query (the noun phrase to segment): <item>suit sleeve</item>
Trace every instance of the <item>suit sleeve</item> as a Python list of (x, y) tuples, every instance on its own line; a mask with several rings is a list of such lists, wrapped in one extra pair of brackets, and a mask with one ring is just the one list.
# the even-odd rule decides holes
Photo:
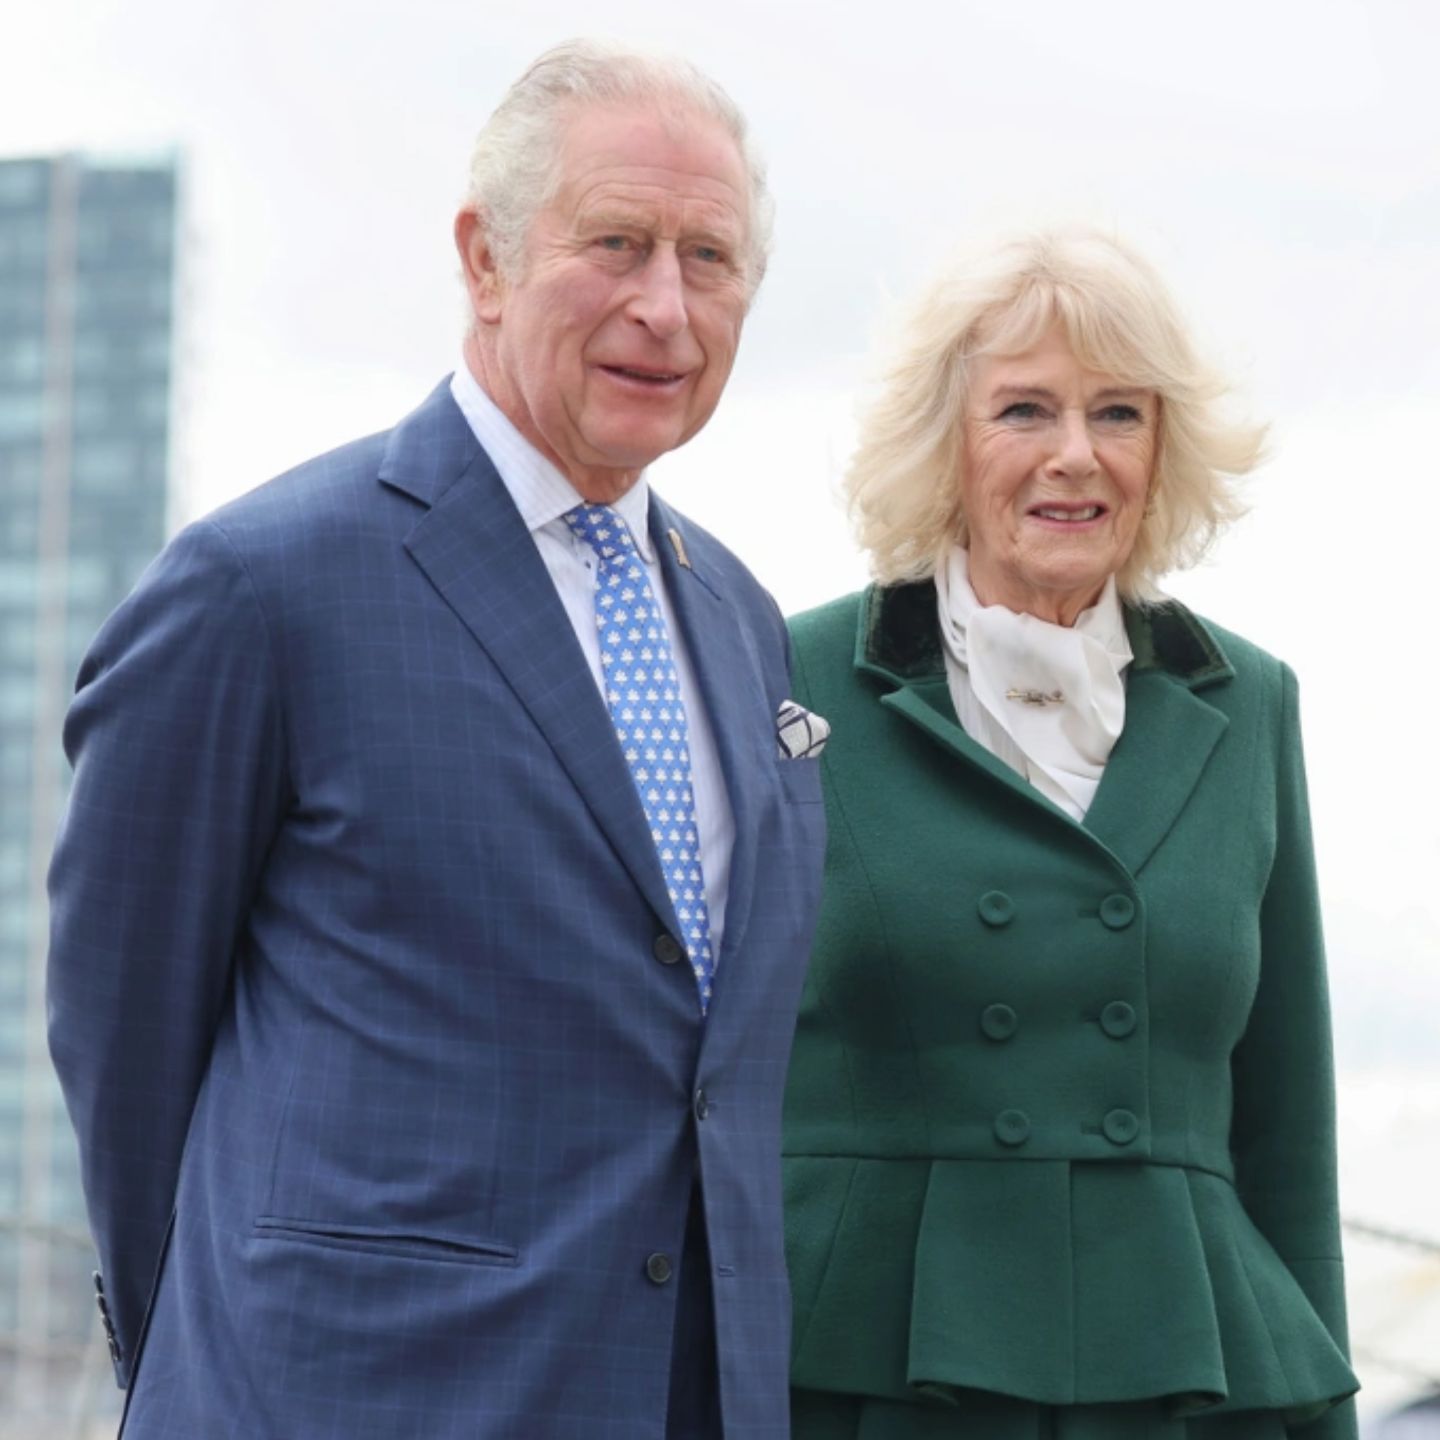
[[(1289, 668), (1282, 666), (1276, 797), (1276, 854), (1261, 908), (1261, 977), (1248, 1029), (1233, 1058), (1235, 1106), (1232, 1138), (1239, 1194), (1248, 1213), (1295, 1276), (1342, 1352), (1348, 1353), (1337, 1187), (1334, 1081), (1328, 989), (1295, 681)], [(1353, 1440), (1357, 1430), (1353, 1402), (1346, 1402), (1296, 1432), (1310, 1440)]]
[(48, 991), (50, 1048), (80, 1145), (83, 1184), (111, 1317), (117, 1380), (127, 1386), (173, 1207), (182, 1153), (215, 1032), (228, 998), (237, 940), (286, 799), (284, 736), (269, 635), (249, 573), (224, 533), (204, 522), (179, 535), (100, 632), (83, 664), (63, 736), (75, 777), (50, 872), (51, 920)]

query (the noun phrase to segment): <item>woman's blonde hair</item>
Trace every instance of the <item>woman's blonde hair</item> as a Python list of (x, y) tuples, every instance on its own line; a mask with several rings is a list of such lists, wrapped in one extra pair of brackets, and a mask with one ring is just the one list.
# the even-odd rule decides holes
[(1155, 471), (1150, 496), (1133, 550), (1117, 575), (1118, 589), (1131, 602), (1155, 599), (1160, 576), (1199, 560), (1221, 529), (1243, 511), (1230, 480), (1251, 470), (1261, 457), (1265, 428), (1225, 420), (1218, 403), (1230, 387), (1200, 362), (1182, 319), (1154, 268), (1120, 242), (1096, 231), (1030, 233), (988, 249), (980, 259), (954, 261), (929, 286), (905, 319), (899, 348), (861, 425), (859, 444), (843, 484), (858, 538), (882, 584), (928, 578), (950, 543), (968, 544), (960, 482), (970, 363), (979, 356), (1020, 354), (1058, 321), (1083, 366), (1157, 393), (1160, 401)]

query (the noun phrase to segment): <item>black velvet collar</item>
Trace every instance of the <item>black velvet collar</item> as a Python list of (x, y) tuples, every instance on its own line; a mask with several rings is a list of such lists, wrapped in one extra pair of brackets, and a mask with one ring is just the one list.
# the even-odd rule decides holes
[[(932, 579), (893, 586), (872, 585), (863, 595), (855, 661), (858, 667), (903, 683), (944, 678), (944, 661), (936, 612), (937, 598)], [(1169, 600), (1155, 605), (1124, 607), (1125, 621), (1134, 654), (1134, 669), (1163, 669), (1189, 687), (1196, 688), (1233, 677), (1234, 670), (1220, 646), (1201, 620), (1178, 601)]]

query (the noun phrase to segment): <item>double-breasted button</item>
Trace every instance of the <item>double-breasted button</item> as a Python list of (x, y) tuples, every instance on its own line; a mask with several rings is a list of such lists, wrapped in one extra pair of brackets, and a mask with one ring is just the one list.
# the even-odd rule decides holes
[(1009, 924), (1014, 917), (1015, 911), (1014, 901), (1004, 892), (997, 890), (991, 890), (982, 895), (977, 906), (980, 918), (987, 925), (998, 928)]
[(996, 1116), (993, 1128), (996, 1139), (1002, 1144), (1013, 1147), (1024, 1144), (1030, 1136), (1031, 1126), (1028, 1116), (1024, 1112), (1014, 1109), (1007, 1109)]
[(1018, 1018), (1013, 1008), (1003, 1003), (995, 1003), (986, 1007), (981, 1016), (980, 1025), (983, 1034), (989, 1039), (999, 1042), (1008, 1041), (1015, 1033), (1018, 1027)]
[(710, 1102), (704, 1088), (696, 1088), (693, 1099), (693, 1110), (697, 1121), (703, 1121), (707, 1119), (710, 1112)]
[(669, 932), (658, 934), (653, 943), (653, 953), (656, 960), (665, 965), (674, 965), (686, 956), (684, 948)]
[(1102, 923), (1113, 930), (1120, 930), (1129, 926), (1134, 920), (1136, 909), (1134, 902), (1129, 896), (1122, 893), (1116, 893), (1105, 897), (1100, 906), (1100, 916)]
[(1128, 1145), (1137, 1138), (1140, 1128), (1140, 1122), (1133, 1112), (1123, 1108), (1115, 1108), (1106, 1113), (1102, 1122), (1102, 1130), (1107, 1139), (1117, 1145)]
[(1106, 1035), (1116, 1040), (1128, 1037), (1135, 1030), (1137, 1022), (1136, 1012), (1128, 1002), (1116, 1000), (1111, 1002), (1104, 1007), (1100, 1019), (1101, 1026)]
[(669, 1256), (660, 1252), (656, 1252), (648, 1257), (645, 1263), (645, 1272), (648, 1279), (655, 1285), (663, 1285), (671, 1279), (673, 1272), (673, 1265)]

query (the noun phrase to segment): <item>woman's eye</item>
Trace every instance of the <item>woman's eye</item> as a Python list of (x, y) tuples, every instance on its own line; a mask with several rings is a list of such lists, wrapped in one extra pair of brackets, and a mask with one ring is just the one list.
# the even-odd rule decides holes
[(1034, 402), (1015, 402), (1005, 408), (998, 418), (1017, 421), (1030, 421), (1040, 418), (1042, 413), (1040, 406)]
[(1134, 424), (1140, 422), (1143, 418), (1139, 408), (1133, 405), (1121, 403), (1104, 407), (1099, 414), (1099, 418), (1106, 423), (1115, 424)]

